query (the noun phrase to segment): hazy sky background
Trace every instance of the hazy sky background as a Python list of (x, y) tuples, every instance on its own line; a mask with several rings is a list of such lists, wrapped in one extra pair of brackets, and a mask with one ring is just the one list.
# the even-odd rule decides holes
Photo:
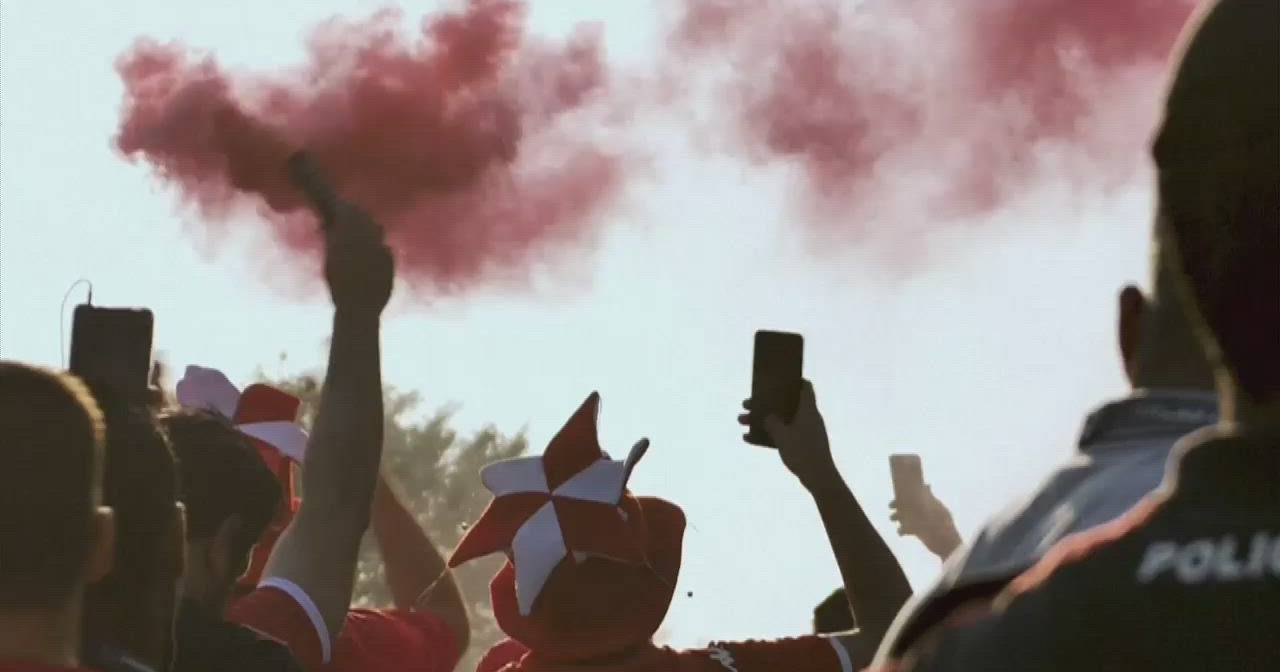
[[(939, 565), (916, 540), (897, 537), (887, 517), (889, 453), (919, 452), (933, 490), (950, 505), (964, 534), (1069, 454), (1084, 411), (1125, 390), (1114, 345), (1114, 296), (1123, 283), (1145, 279), (1151, 195), (1146, 171), (1109, 196), (1079, 185), (1043, 183), (987, 222), (946, 226), (926, 240), (935, 261), (909, 275), (887, 273), (875, 246), (816, 238), (783, 203), (795, 186), (786, 164), (764, 169), (694, 151), (674, 123), (651, 122), (658, 159), (610, 215), (598, 249), (572, 265), (544, 269), (531, 291), (493, 290), (426, 306), (397, 300), (384, 318), (384, 375), (388, 383), (422, 392), (425, 409), (457, 403), (457, 426), (470, 431), (490, 422), (510, 433), (525, 427), (538, 450), (590, 391), (603, 394), (602, 443), (619, 455), (642, 435), (654, 445), (632, 482), (633, 491), (666, 497), (684, 506), (690, 521), (680, 590), (663, 631), (678, 646), (716, 638), (770, 637), (808, 632), (812, 607), (840, 581), (813, 504), (771, 451), (742, 444), (734, 417), (749, 387), (752, 334), (756, 328), (795, 330), (807, 335), (806, 372), (814, 382), (842, 471), (918, 587), (930, 580)], [(273, 373), (309, 370), (323, 364), (331, 309), (323, 295), (281, 291), (292, 281), (266, 282), (261, 269), (274, 259), (260, 222), (245, 215), (226, 239), (204, 240), (169, 190), (111, 148), (123, 91), (112, 62), (137, 36), (147, 35), (212, 50), (231, 68), (268, 69), (299, 61), (306, 29), (331, 14), (362, 15), (386, 3), (357, 0), (88, 1), (5, 1), (0, 22), (0, 356), (60, 365), (59, 304), (72, 281), (89, 277), (101, 305), (142, 305), (155, 311), (157, 349), (179, 370), (189, 364), (215, 365), (244, 385), (260, 365)], [(532, 1), (531, 31), (555, 37), (580, 20), (602, 20), (611, 60), (639, 68), (652, 59), (663, 15), (660, 2)], [(435, 3), (403, 4), (413, 20)]]

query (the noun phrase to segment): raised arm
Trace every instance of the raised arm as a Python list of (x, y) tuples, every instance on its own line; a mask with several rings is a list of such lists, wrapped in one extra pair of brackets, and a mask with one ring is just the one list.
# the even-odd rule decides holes
[(385, 478), (379, 479), (374, 498), (372, 524), (386, 571), (386, 577), (397, 608), (432, 612), (448, 625), (461, 652), (469, 647), (470, 625), (463, 597), (441, 554), (411, 513), (406, 508)]
[(380, 315), (389, 298), (393, 282), (393, 262), (379, 226), (356, 207), (340, 202), (326, 212), (325, 275), (335, 307), (328, 367), (302, 473), (304, 497), (298, 513), (273, 550), (264, 572), (264, 584), (291, 584), (306, 595), (294, 597), (310, 601), (322, 619), (331, 641), (337, 640), (350, 602), (359, 545), (370, 519), (371, 502), (379, 471), (383, 428), (382, 385), (380, 371)]
[[(832, 457), (824, 421), (817, 407), (812, 385), (805, 381), (796, 415), (790, 426), (775, 416), (766, 420), (766, 427), (784, 463), (814, 498), (839, 568), (858, 627), (857, 634), (844, 639), (854, 656), (860, 658), (874, 650), (898, 611), (911, 595), (911, 589), (904, 572), (839, 473)], [(750, 415), (742, 415), (739, 421), (747, 425)]]

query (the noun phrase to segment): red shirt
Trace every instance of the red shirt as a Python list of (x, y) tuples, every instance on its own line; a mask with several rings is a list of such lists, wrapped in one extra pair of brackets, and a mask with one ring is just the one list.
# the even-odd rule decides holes
[(649, 646), (623, 659), (607, 663), (585, 664), (565, 664), (547, 663), (537, 660), (535, 654), (521, 661), (514, 648), (504, 643), (498, 646), (518, 661), (499, 668), (503, 672), (779, 672), (854, 672), (850, 659), (839, 640), (815, 636), (807, 636), (790, 639), (716, 643), (704, 649), (677, 651), (663, 647)]
[(428, 611), (382, 610), (353, 609), (348, 612), (343, 630), (336, 645), (332, 663), (324, 668), (325, 672), (451, 672), (457, 664), (462, 653), (458, 648), (451, 630), (438, 616)]
[(85, 667), (73, 667), (47, 666), (43, 663), (10, 663), (0, 659), (0, 672), (93, 672), (92, 669)]
[(310, 598), (297, 585), (272, 577), (248, 595), (234, 603), (228, 613), (229, 620), (248, 626), (285, 643), (304, 668), (312, 672), (450, 672), (456, 665), (461, 655), (450, 629), (438, 616), (426, 611), (352, 609), (348, 612), (342, 632), (335, 644), (331, 642), (322, 618)]

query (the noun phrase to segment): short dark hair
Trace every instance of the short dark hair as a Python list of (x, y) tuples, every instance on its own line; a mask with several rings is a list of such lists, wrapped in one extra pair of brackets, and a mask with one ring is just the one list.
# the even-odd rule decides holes
[(183, 502), (187, 509), (188, 537), (194, 539), (209, 539), (233, 515), (240, 517), (241, 526), (234, 540), (233, 552), (239, 557), (248, 553), (270, 524), (282, 497), (282, 488), (255, 448), (228, 420), (214, 413), (201, 410), (181, 410), (166, 414), (162, 420), (179, 460)]
[(83, 575), (92, 541), (92, 518), (101, 496), (103, 423), (100, 411), (85, 386), (73, 377), (13, 362), (0, 362), (0, 517), (0, 608), (40, 608), (65, 604), (83, 584)]
[(833, 634), (842, 633), (852, 630), (856, 627), (855, 619), (847, 597), (845, 589), (841, 588), (836, 590), (819, 604), (814, 610), (813, 623), (815, 634)]
[(117, 600), (140, 586), (149, 585), (154, 576), (167, 570), (158, 564), (167, 561), (162, 549), (171, 539), (177, 493), (177, 469), (169, 443), (147, 407), (129, 402), (112, 390), (90, 383), (103, 411), (107, 430), (104, 479), (104, 503), (113, 508), (116, 525), (116, 538), (113, 569), (108, 577), (91, 588), (91, 592), (112, 594)]
[(1280, 160), (1280, 35), (1280, 3), (1223, 0), (1205, 11), (1185, 49), (1169, 94), (1164, 122), (1153, 149), (1159, 175), (1161, 222), (1172, 244), (1169, 251), (1181, 274), (1212, 362), (1230, 373), (1244, 394), (1256, 400), (1280, 395)]

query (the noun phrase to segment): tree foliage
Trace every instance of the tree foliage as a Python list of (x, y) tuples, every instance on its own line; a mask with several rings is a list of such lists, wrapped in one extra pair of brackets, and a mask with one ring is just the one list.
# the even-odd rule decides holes
[[(384, 392), (385, 421), (384, 426), (383, 471), (389, 475), (407, 506), (446, 558), (470, 522), (476, 520), (491, 497), (478, 478), (480, 469), (489, 462), (520, 456), (528, 446), (523, 432), (507, 436), (491, 425), (469, 436), (460, 436), (450, 425), (453, 410), (445, 407), (425, 416), (419, 412), (419, 394), (387, 387)], [(501, 556), (470, 562), (453, 573), (469, 605), (472, 627), (472, 646), (457, 668), (461, 671), (473, 670), (480, 656), (502, 638), (489, 605), (489, 581), (501, 565)], [(362, 545), (353, 600), (355, 606), (377, 608), (391, 606), (392, 601), (378, 549), (370, 531)], [(306, 375), (286, 379), (265, 381), (302, 398), (301, 422), (309, 428), (320, 397), (319, 376)]]

